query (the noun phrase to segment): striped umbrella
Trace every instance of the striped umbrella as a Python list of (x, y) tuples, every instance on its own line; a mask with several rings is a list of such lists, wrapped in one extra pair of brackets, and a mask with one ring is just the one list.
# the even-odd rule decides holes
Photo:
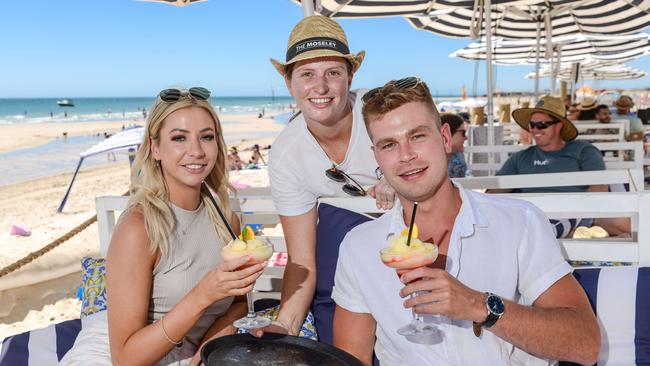
[[(605, 64), (594, 62), (595, 63), (581, 64), (579, 74), (579, 78), (583, 80), (613, 80), (636, 79), (646, 76), (648, 74), (641, 70), (630, 67), (624, 64)], [(572, 67), (567, 65), (568, 66), (562, 66), (557, 74), (557, 78), (561, 80), (572, 80)], [(551, 67), (541, 67), (539, 74), (540, 77), (552, 77), (554, 73)], [(535, 77), (535, 73), (529, 73), (524, 77), (528, 79), (532, 79)]]
[[(538, 28), (543, 28), (546, 38), (579, 34), (593, 34), (612, 35), (629, 34), (641, 31), (650, 25), (650, 1), (644, 0), (633, 1), (621, 0), (584, 0), (580, 1), (552, 0), (540, 1), (532, 0), (522, 7), (522, 2), (493, 2), (491, 36), (509, 39), (537, 39)], [(409, 21), (414, 27), (450, 37), (467, 37), (478, 16), (473, 8), (465, 6), (452, 8), (436, 5), (430, 15), (421, 15), (409, 17)], [(480, 29), (481, 35), (485, 34), (485, 29)]]
[[(557, 62), (584, 62), (592, 60), (625, 62), (645, 55), (650, 54), (650, 35), (642, 32), (630, 35), (613, 36), (593, 35), (563, 36), (554, 38), (552, 42), (553, 50), (552, 57), (545, 59), (540, 59), (540, 63), (545, 64)], [(537, 62), (536, 53), (537, 49), (536, 40), (510, 40), (498, 39), (493, 42), (492, 58), (495, 63), (512, 65), (533, 64)], [(486, 58), (486, 43), (476, 43), (469, 45), (452, 53), (449, 57), (456, 57), (471, 60), (481, 60)], [(547, 42), (543, 38), (542, 43)]]

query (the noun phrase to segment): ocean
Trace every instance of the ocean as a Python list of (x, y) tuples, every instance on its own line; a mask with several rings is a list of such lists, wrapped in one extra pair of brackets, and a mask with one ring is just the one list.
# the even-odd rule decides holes
[[(70, 98), (74, 103), (74, 107), (61, 107), (57, 105), (57, 98), (24, 98), (0, 99), (0, 124), (53, 122), (70, 122), (123, 120), (142, 119), (143, 115), (143, 109), (150, 110), (156, 98), (142, 97), (127, 97), (121, 98), (113, 97), (111, 98)], [(220, 115), (259, 113), (271, 113), (276, 114), (281, 111), (286, 111), (294, 102), (293, 97), (212, 97), (211, 102)]]
[[(130, 97), (132, 98), (68, 98), (74, 101), (74, 107), (58, 107), (56, 98), (0, 99), (0, 125), (40, 123), (82, 123), (92, 121), (132, 121), (138, 124), (144, 124), (143, 109), (149, 111), (155, 98)], [(0, 153), (0, 186), (74, 171), (79, 160), (79, 154), (105, 138), (102, 136), (87, 135), (89, 136), (72, 136), (66, 139), (57, 138), (43, 145)], [(229, 124), (228, 116), (239, 114), (258, 114), (273, 115), (275, 123), (286, 124), (292, 112), (294, 100), (290, 97), (217, 97), (210, 100), (220, 116), (221, 124)], [(127, 155), (122, 152), (108, 157), (104, 154), (85, 159), (81, 169), (108, 163), (129, 161)], [(255, 138), (272, 137), (259, 132), (247, 131), (226, 136), (226, 143), (238, 142), (245, 138)]]

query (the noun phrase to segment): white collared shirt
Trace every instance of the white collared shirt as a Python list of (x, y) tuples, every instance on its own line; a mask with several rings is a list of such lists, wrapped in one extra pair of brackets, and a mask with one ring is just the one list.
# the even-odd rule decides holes
[[(404, 308), (399, 292), (403, 286), (393, 269), (383, 265), (378, 252), (387, 246), (387, 237), (406, 228), (399, 200), (394, 208), (376, 220), (359, 225), (348, 233), (341, 244), (332, 297), (339, 306), (351, 312), (370, 313), (377, 322), (375, 352), (382, 365), (548, 365), (556, 362), (534, 357), (486, 330), (480, 338), (474, 336), (471, 321), (460, 321), (438, 316), (442, 324), (438, 325), (444, 334), (444, 342), (434, 345), (423, 345), (412, 343), (396, 333), (398, 328), (409, 323), (411, 319), (411, 311)], [(459, 187), (462, 203), (451, 234), (445, 270), (467, 286), (477, 291), (490, 292), (523, 305), (532, 305), (539, 295), (572, 270), (561, 254), (560, 247), (552, 232), (546, 216), (535, 206), (525, 201), (474, 192)]]

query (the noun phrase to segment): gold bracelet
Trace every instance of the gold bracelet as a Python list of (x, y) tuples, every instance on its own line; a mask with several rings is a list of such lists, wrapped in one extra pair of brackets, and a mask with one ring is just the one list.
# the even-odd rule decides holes
[(180, 345), (182, 342), (182, 340), (177, 342), (171, 339), (167, 333), (163, 322), (164, 316), (160, 319), (161, 326), (163, 333), (164, 337), (171, 343), (175, 345)]

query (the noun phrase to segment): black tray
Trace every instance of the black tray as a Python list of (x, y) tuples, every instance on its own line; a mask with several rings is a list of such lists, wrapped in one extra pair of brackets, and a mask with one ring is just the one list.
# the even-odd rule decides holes
[(257, 338), (247, 334), (239, 334), (222, 337), (210, 341), (202, 348), (201, 355), (202, 362), (207, 366), (228, 365), (289, 365), (293, 366), (306, 365), (331, 366), (362, 366), (361, 362), (351, 355), (328, 344), (298, 337), (272, 333), (265, 333), (262, 338)]

